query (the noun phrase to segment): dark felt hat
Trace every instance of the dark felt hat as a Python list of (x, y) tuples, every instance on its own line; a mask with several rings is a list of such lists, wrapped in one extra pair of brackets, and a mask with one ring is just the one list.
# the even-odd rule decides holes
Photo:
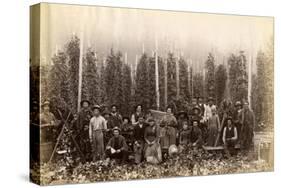
[(128, 121), (129, 122), (130, 122), (130, 118), (126, 116), (125, 116), (122, 118), (123, 122), (126, 118)]
[(120, 132), (121, 131), (119, 127), (115, 126), (117, 127), (115, 127), (112, 129), (113, 131), (118, 130)]
[(231, 116), (227, 116), (226, 121), (230, 120), (233, 121), (233, 118)]
[(187, 112), (185, 111), (179, 111), (177, 115), (178, 116), (185, 115), (183, 116), (187, 117)]
[(209, 97), (208, 100), (209, 101), (214, 101), (214, 98), (213, 97)]
[(198, 110), (200, 115), (201, 111), (201, 108), (197, 105), (193, 107), (192, 110), (192, 111), (197, 110)]
[(80, 105), (81, 106), (82, 106), (84, 102), (88, 103), (89, 106), (91, 104), (89, 100), (85, 99), (83, 100), (81, 100)]

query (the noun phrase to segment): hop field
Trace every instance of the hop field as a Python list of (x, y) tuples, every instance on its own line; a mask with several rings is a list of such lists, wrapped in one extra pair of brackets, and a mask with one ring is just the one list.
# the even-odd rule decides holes
[(151, 179), (173, 177), (196, 176), (227, 174), (243, 173), (267, 171), (273, 171), (272, 167), (264, 161), (251, 160), (248, 156), (238, 153), (235, 157), (226, 158), (220, 153), (208, 153), (202, 150), (195, 150), (183, 153), (182, 153), (172, 158), (168, 158), (160, 164), (156, 165), (149, 164), (144, 162), (138, 165), (132, 164), (122, 164), (124, 165), (116, 164), (114, 160), (109, 162), (105, 161), (90, 162), (82, 164), (80, 162), (76, 164), (71, 158), (59, 160), (55, 163), (43, 164), (40, 165), (40, 170), (37, 171), (31, 170), (32, 176), (39, 184), (39, 180), (42, 185), (51, 185), (77, 183), (86, 183), (108, 181), (133, 180), (146, 179)]

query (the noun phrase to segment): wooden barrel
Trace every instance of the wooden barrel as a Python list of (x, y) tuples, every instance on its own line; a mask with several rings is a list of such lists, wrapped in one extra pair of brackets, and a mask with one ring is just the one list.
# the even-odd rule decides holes
[(52, 152), (54, 148), (54, 143), (52, 142), (44, 142), (46, 143), (41, 143), (40, 146), (40, 161), (41, 163), (48, 162), (51, 156)]
[(54, 148), (54, 141), (55, 141), (53, 132), (54, 126), (49, 124), (44, 124), (46, 125), (33, 125), (34, 134), (36, 134), (35, 137), (37, 139), (33, 139), (34, 145), (34, 154), (35, 160), (36, 158), (38, 162), (43, 163), (48, 162), (50, 158)]

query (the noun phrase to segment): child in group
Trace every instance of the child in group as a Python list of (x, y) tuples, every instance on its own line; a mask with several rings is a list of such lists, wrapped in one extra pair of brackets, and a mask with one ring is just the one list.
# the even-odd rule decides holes
[(182, 130), (180, 130), (179, 137), (179, 151), (182, 152), (187, 149), (191, 142), (190, 139), (192, 128), (193, 127), (189, 126), (187, 121), (183, 121), (182, 128)]
[(183, 124), (182, 130), (180, 131), (179, 138), (179, 144), (182, 146), (186, 146), (190, 144), (190, 137), (191, 131), (191, 127), (189, 126), (187, 121), (184, 121)]

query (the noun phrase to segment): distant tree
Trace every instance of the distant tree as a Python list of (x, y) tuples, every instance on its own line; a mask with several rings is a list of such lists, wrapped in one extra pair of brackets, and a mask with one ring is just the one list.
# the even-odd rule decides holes
[(204, 94), (203, 89), (204, 89), (203, 84), (204, 84), (203, 75), (199, 73), (194, 73), (193, 80), (193, 93), (194, 93), (193, 97), (196, 97), (203, 96), (203, 92)]
[(156, 85), (155, 68), (155, 57), (151, 57), (149, 58), (148, 69), (148, 78), (147, 87), (148, 85), (147, 92), (148, 102), (147, 109), (156, 109)]
[(147, 89), (149, 88), (149, 82), (148, 84), (149, 76), (148, 70), (149, 64), (149, 58), (145, 52), (141, 57), (138, 63), (136, 71), (136, 83), (135, 98), (136, 104), (142, 104), (145, 110), (149, 108), (150, 104), (149, 103), (149, 97)]
[(252, 87), (253, 85), (252, 94), (252, 106), (254, 111), (256, 115), (256, 119), (258, 122), (262, 122), (267, 124), (270, 126), (268, 127), (273, 126), (273, 120), (272, 122), (273, 114), (272, 116), (273, 108), (273, 68), (273, 52), (271, 47), (273, 46), (269, 45), (267, 50), (266, 53), (259, 51), (257, 55), (256, 61), (257, 69), (257, 73), (255, 76), (255, 80), (253, 80)]
[[(156, 102), (156, 82), (155, 63), (155, 57), (150, 57), (149, 60), (148, 67), (147, 72), (148, 70), (148, 78), (147, 87), (148, 85), (147, 91), (147, 95), (149, 103), (147, 106), (147, 109), (157, 109)], [(163, 60), (159, 55), (158, 58), (158, 67), (159, 83), (160, 107), (160, 109), (164, 110), (164, 68)]]
[(132, 82), (131, 77), (131, 70), (129, 66), (125, 64), (124, 63), (122, 70), (123, 73), (121, 74), (123, 75), (122, 80), (122, 93), (123, 91), (122, 97), (123, 97), (122, 101), (122, 105), (120, 110), (123, 115), (129, 116), (131, 111), (132, 110), (130, 105), (131, 103), (132, 98), (131, 93)]
[(69, 91), (70, 100), (69, 103), (73, 111), (76, 111), (77, 109), (78, 90), (79, 70), (79, 66), (80, 46), (80, 40), (77, 36), (73, 36), (70, 41), (66, 44), (66, 54), (69, 60), (68, 62), (69, 66), (68, 72), (69, 84), (69, 88), (71, 88)]
[(105, 72), (105, 88), (107, 95), (107, 101), (108, 105), (110, 105), (114, 104), (118, 106), (120, 108), (122, 104), (123, 99), (122, 92), (122, 62), (121, 57), (122, 59), (122, 54), (119, 52), (115, 54), (112, 48), (111, 51), (107, 58), (106, 63), (107, 64)]
[(106, 82), (106, 70), (105, 65), (104, 63), (106, 62), (101, 62), (99, 77), (100, 78), (99, 81), (99, 96), (98, 100), (100, 105), (106, 106), (107, 102), (107, 98), (106, 87), (107, 89)]
[(248, 85), (248, 81), (246, 67), (246, 58), (243, 51), (241, 51), (239, 55), (235, 56), (237, 55), (232, 54), (228, 59), (228, 63), (230, 67), (229, 70), (229, 82), (230, 94), (232, 101), (242, 101), (247, 100)]
[(83, 62), (84, 64), (83, 69), (83, 73), (82, 92), (82, 99), (86, 99), (90, 100), (91, 103), (96, 104), (98, 103), (99, 93), (99, 77), (97, 67), (97, 60), (95, 52), (92, 48), (88, 48)]
[(216, 70), (215, 77), (215, 89), (216, 89), (215, 93), (217, 101), (218, 105), (219, 103), (220, 105), (223, 100), (226, 87), (227, 74), (225, 66), (221, 64), (221, 65), (218, 66)]
[(273, 128), (274, 124), (274, 80), (274, 40), (272, 36), (267, 46), (266, 55), (266, 61), (265, 74), (265, 78), (267, 86), (265, 91), (264, 94), (266, 96), (265, 103), (265, 109), (263, 113), (265, 114), (264, 119), (265, 117), (265, 122), (269, 128)]
[(173, 104), (176, 100), (176, 59), (173, 53), (169, 53), (168, 55), (167, 62), (167, 88), (168, 92), (167, 97), (168, 101), (168, 105), (171, 104)]
[(165, 94), (164, 95), (165, 91), (165, 81), (164, 64), (164, 60), (163, 58), (159, 56), (158, 59), (158, 67), (159, 81), (159, 85), (160, 101), (160, 110), (164, 111), (165, 109), (165, 96), (164, 98)]
[(68, 74), (67, 57), (65, 53), (63, 52), (58, 52), (58, 54), (53, 56), (52, 60), (53, 64), (53, 65), (51, 68), (49, 78), (50, 85), (48, 89), (49, 89), (49, 97), (51, 98), (58, 97), (63, 100), (65, 101), (63, 102), (69, 103), (70, 102), (69, 93), (69, 84), (68, 79), (69, 81)]
[(205, 62), (206, 74), (206, 91), (207, 97), (211, 97), (215, 98), (215, 61), (213, 55), (210, 53), (209, 53), (207, 61)]
[(188, 75), (189, 77), (188, 72), (188, 67), (186, 61), (182, 58), (180, 58), (179, 61), (179, 78), (180, 94), (180, 98), (186, 101), (189, 99), (190, 95), (189, 87), (188, 83), (188, 81), (189, 83), (188, 78), (189, 80)]

